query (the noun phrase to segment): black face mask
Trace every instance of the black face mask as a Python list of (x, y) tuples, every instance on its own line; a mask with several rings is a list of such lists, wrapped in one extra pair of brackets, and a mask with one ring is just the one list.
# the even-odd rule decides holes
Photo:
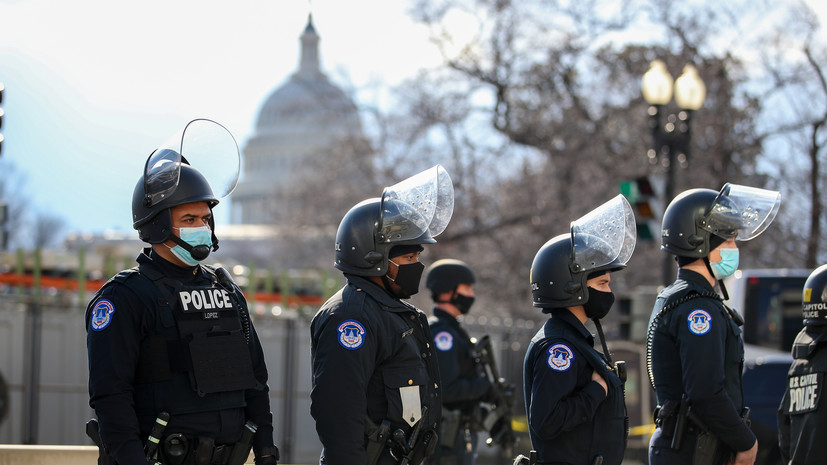
[(398, 269), (396, 278), (394, 279), (387, 278), (392, 281), (401, 289), (399, 297), (404, 299), (408, 298), (417, 293), (423, 272), (425, 268), (424, 264), (417, 262), (412, 264), (397, 265)]
[(605, 317), (608, 313), (615, 300), (615, 295), (611, 292), (604, 292), (588, 287), (589, 299), (584, 305), (586, 316), (591, 319), (599, 319)]
[(453, 305), (463, 314), (467, 314), (474, 302), (476, 298), (469, 296), (464, 295), (455, 292), (449, 302)]

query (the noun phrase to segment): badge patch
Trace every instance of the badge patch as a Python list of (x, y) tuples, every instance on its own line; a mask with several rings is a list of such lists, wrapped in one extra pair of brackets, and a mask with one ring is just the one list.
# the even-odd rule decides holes
[(355, 320), (347, 320), (340, 324), (337, 329), (339, 335), (338, 339), (341, 346), (349, 350), (354, 350), (359, 348), (363, 345), (364, 341), (365, 330), (362, 324)]
[(197, 289), (195, 290), (185, 290), (179, 292), (179, 300), (183, 313), (198, 311), (203, 312), (230, 309), (234, 308), (228, 291), (221, 289)]
[(821, 396), (821, 387), (823, 384), (823, 373), (811, 373), (788, 377), (789, 399), (788, 412), (791, 414), (801, 414), (815, 411), (818, 407), (818, 403)]
[(450, 350), (453, 346), (453, 338), (452, 334), (446, 331), (442, 331), (434, 336), (435, 344), (437, 348), (442, 351), (446, 351)]
[(687, 319), (688, 321), (688, 327), (691, 332), (697, 335), (703, 335), (709, 332), (711, 328), (711, 322), (712, 318), (709, 313), (704, 310), (696, 309), (690, 313)]
[(95, 305), (92, 310), (90, 320), (90, 328), (95, 331), (100, 331), (106, 328), (112, 322), (112, 316), (115, 311), (114, 305), (109, 301), (105, 299), (100, 299)]
[(547, 362), (550, 368), (559, 372), (564, 372), (571, 368), (573, 361), (575, 357), (573, 352), (569, 346), (565, 344), (555, 344), (548, 349), (548, 357)]

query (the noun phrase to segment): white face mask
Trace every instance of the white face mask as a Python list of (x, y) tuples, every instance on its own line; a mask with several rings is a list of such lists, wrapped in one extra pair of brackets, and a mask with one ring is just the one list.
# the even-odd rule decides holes
[[(179, 230), (179, 235), (180, 239), (190, 245), (191, 247), (206, 246), (208, 250), (212, 245), (212, 230), (207, 226), (191, 227), (174, 228)], [(190, 252), (180, 245), (176, 245), (170, 249), (173, 254), (183, 262), (190, 266), (194, 266), (207, 257), (205, 256), (200, 260), (194, 258)]]

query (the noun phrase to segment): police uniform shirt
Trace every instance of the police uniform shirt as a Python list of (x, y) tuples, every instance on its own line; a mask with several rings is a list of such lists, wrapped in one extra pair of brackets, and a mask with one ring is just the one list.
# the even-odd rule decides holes
[(443, 389), (443, 401), (445, 408), (452, 409), (467, 410), (473, 408), (479, 400), (491, 387), (491, 383), (480, 371), (474, 350), (474, 346), (468, 334), (460, 325), (459, 321), (447, 312), (435, 307), (433, 311), (434, 316), (429, 319), (430, 328), (433, 335), (436, 352)]
[(823, 399), (825, 378), (827, 371), (827, 326), (811, 326), (807, 325), (797, 336), (792, 349), (794, 360), (787, 379), (787, 388), (779, 407), (779, 445), (784, 463), (803, 465), (823, 464), (827, 457), (827, 408)]
[[(550, 318), (534, 337), (527, 351), (524, 363), (524, 390), (531, 443), (538, 455), (538, 463), (564, 463), (591, 465), (599, 454), (605, 465), (618, 465), (625, 449), (625, 407), (621, 382), (598, 352), (593, 348), (594, 338), (584, 325), (567, 309), (553, 309)], [(595, 364), (599, 366), (600, 374), (608, 384), (608, 394), (598, 382), (591, 379)]]
[[(744, 451), (752, 448), (756, 438), (740, 416), (744, 407), (741, 380), (744, 352), (740, 329), (720, 300), (708, 297), (698, 297), (684, 302), (662, 316), (655, 329), (651, 349), (651, 362), (658, 404), (663, 406), (666, 401), (680, 401), (682, 394), (686, 394), (693, 410), (713, 433), (734, 451)], [(705, 277), (693, 271), (680, 269), (675, 283), (660, 292), (653, 313), (652, 320), (659, 310), (670, 303), (694, 293), (716, 293)], [(651, 444), (654, 451), (672, 447), (668, 431), (666, 435), (655, 434)]]
[[(323, 463), (330, 465), (357, 465), (366, 463), (366, 447), (365, 424), (366, 416), (377, 425), (387, 418), (391, 423), (391, 432), (401, 428), (408, 439), (425, 406), (429, 407), (420, 431), (437, 428), (441, 413), (438, 365), (433, 353), (431, 333), (424, 312), (394, 297), (375, 283), (362, 277), (346, 274), (349, 283), (324, 304), (311, 322), (313, 384), (311, 394), (311, 414), (315, 420), (317, 433), (323, 445)], [(388, 463), (392, 460), (386, 448), (378, 463)]]
[[(140, 277), (137, 271), (127, 270), (106, 283), (89, 304), (86, 317), (90, 404), (98, 418), (102, 440), (109, 454), (121, 465), (147, 465), (143, 447), (155, 418), (161, 411), (143, 411), (148, 396), (157, 398), (154, 402), (160, 405), (177, 398), (202, 400), (212, 406), (227, 404), (232, 395), (221, 397), (222, 393), (210, 394), (198, 399), (188, 382), (174, 384), (179, 379), (189, 380), (186, 372), (174, 378), (171, 384), (136, 383), (143, 341), (150, 335), (162, 330), (161, 326), (172, 325), (158, 308), (150, 308), (143, 304), (148, 301), (167, 301), (154, 284)], [(180, 432), (190, 437), (207, 436), (214, 438), (217, 443), (233, 443), (239, 439), (245, 420), (251, 420), (259, 427), (254, 440), (255, 449), (273, 445), (273, 430), (267, 390), (267, 372), (262, 349), (252, 324), (249, 349), (255, 377), (260, 385), (259, 389), (247, 389), (225, 407), (209, 411), (176, 412), (174, 404), (164, 406), (172, 415), (164, 435)], [(148, 248), (137, 259), (139, 265), (150, 267), (182, 283), (203, 283), (210, 279), (200, 265), (194, 268), (181, 268), (163, 259)], [(237, 299), (247, 312), (243, 298)], [(165, 391), (165, 386), (177, 386)]]

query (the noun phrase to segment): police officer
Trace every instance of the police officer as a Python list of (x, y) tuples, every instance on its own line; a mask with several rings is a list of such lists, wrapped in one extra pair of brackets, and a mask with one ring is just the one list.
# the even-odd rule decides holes
[(487, 400), (493, 384), (482, 371), (472, 340), (456, 318), (462, 315), (467, 314), (475, 300), (473, 286), (475, 282), (474, 274), (465, 262), (453, 259), (444, 259), (434, 262), (428, 269), (425, 286), (430, 290), (435, 306), (429, 322), (434, 341), (443, 389), (443, 418), (440, 430), (440, 446), (431, 463), (442, 465), (473, 465), (476, 456), (477, 432), (481, 422), (480, 402)]
[(825, 387), (825, 373), (827, 373), (827, 263), (814, 270), (807, 279), (803, 289), (802, 302), (804, 321), (804, 327), (797, 336), (792, 349), (794, 360), (789, 372), (787, 388), (779, 408), (779, 444), (784, 463), (807, 465), (824, 463), (827, 452), (827, 406), (820, 399), (823, 395)]
[[(274, 445), (267, 382), (268, 375), (261, 346), (249, 316), (243, 293), (224, 270), (201, 264), (218, 247), (212, 210), (219, 201), (204, 175), (188, 163), (187, 156), (210, 166), (209, 159), (230, 156), (238, 166), (238, 148), (226, 128), (208, 120), (193, 120), (172, 144), (157, 149), (147, 160), (145, 172), (134, 189), (132, 206), (133, 224), (141, 240), (150, 244), (137, 258), (138, 265), (116, 275), (99, 290), (87, 307), (86, 318), (90, 403), (100, 424), (89, 433), (101, 448), (102, 458), (123, 465), (146, 465), (149, 458), (167, 465), (190, 464), (242, 464), (253, 447), (258, 465), (271, 465), (277, 462), (278, 450)], [(237, 165), (227, 189), (225, 196), (234, 188), (238, 173)], [(151, 432), (156, 441), (147, 441)]]
[(413, 465), (420, 465), (436, 446), (441, 407), (441, 384), (426, 315), (404, 300), (417, 293), (424, 266), (418, 259), (424, 245), (436, 242), (434, 238), (446, 228), (453, 209), (453, 188), (447, 172), (439, 165), (386, 189), (380, 198), (367, 199), (351, 208), (340, 221), (335, 244), (335, 267), (344, 273), (348, 283), (326, 302), (314, 317), (311, 324), (313, 385), (311, 393), (311, 411), (323, 448), (319, 464), (336, 465), (395, 464), (404, 460)]
[(757, 451), (757, 440), (744, 419), (748, 411), (744, 406), (741, 379), (744, 352), (740, 327), (743, 322), (737, 312), (725, 306), (715, 286), (717, 280), (724, 297), (726, 292), (722, 280), (738, 269), (739, 255), (736, 240), (747, 241), (761, 234), (774, 219), (781, 201), (778, 192), (727, 183), (721, 190), (693, 189), (683, 192), (671, 201), (664, 213), (662, 228), (662, 250), (675, 256), (679, 266), (677, 280), (658, 294), (650, 320), (647, 342), (647, 363), (659, 406), (655, 416), (657, 428), (650, 440), (649, 459), (651, 465), (695, 464), (754, 463)]
[(624, 197), (618, 196), (571, 224), (571, 233), (555, 236), (538, 250), (531, 267), (530, 281), (534, 307), (551, 316), (530, 342), (524, 361), (524, 390), (531, 443), (539, 464), (620, 465), (624, 454), (627, 434), (623, 383), (614, 369), (604, 342), (604, 354), (594, 349), (594, 337), (584, 325), (591, 318), (600, 329), (599, 320), (607, 314), (614, 301), (610, 286), (611, 272), (625, 268), (635, 246), (635, 225), (632, 209)]

